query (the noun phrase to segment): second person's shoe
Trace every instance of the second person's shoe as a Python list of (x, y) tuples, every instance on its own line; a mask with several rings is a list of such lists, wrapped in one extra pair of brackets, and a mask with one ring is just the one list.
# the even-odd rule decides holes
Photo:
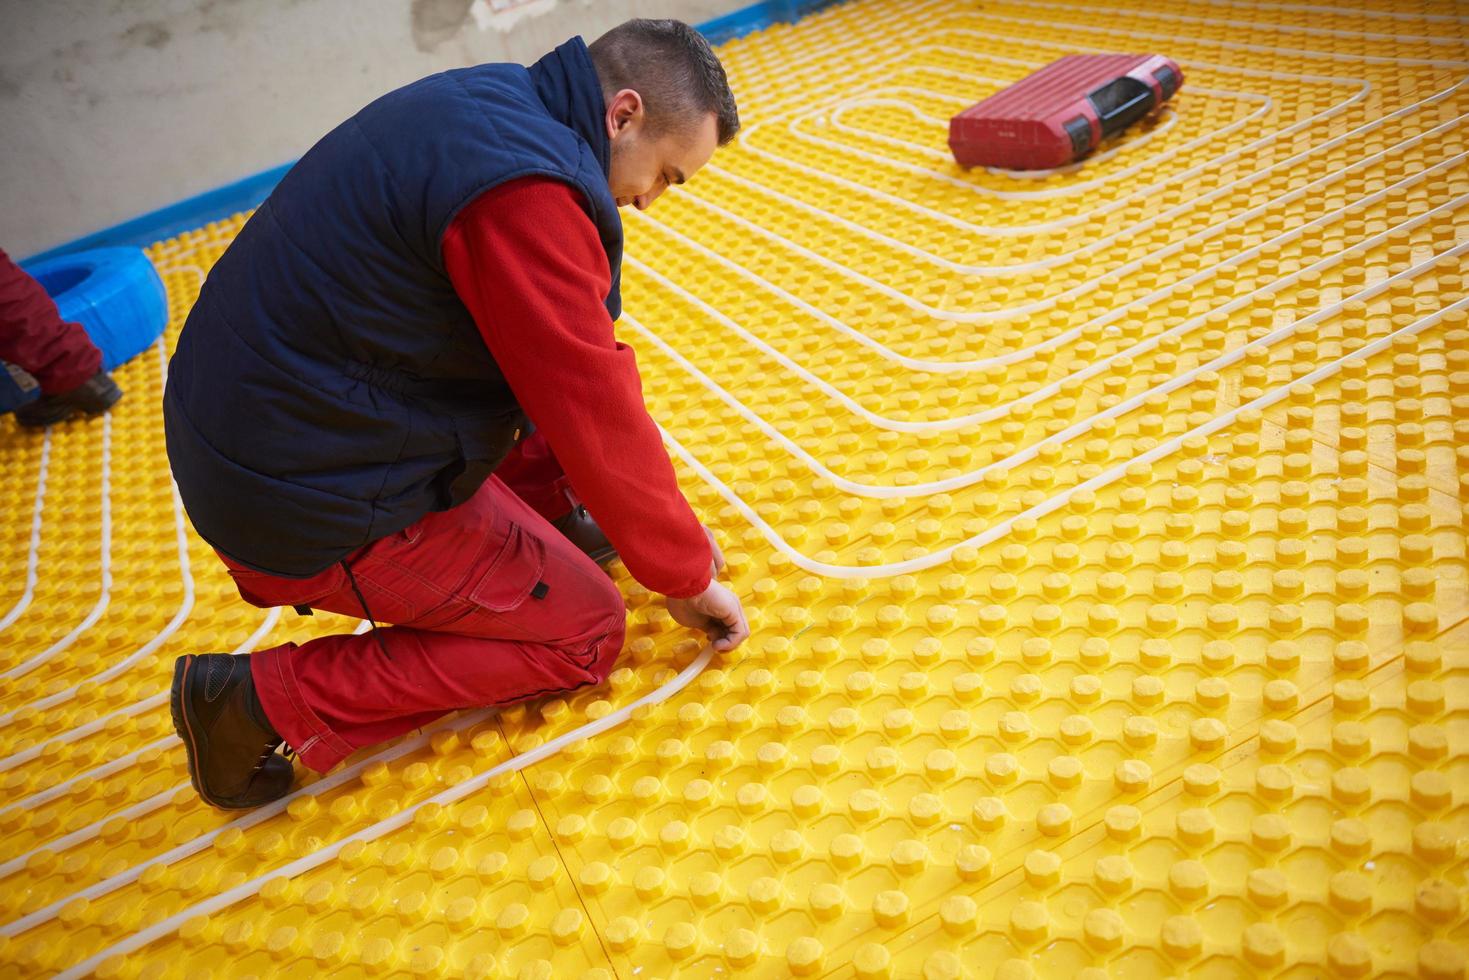
[(221, 809), (249, 809), (279, 799), (289, 791), (294, 773), (288, 759), (274, 752), (283, 740), (266, 718), (253, 689), (249, 655), (207, 654), (178, 657), (171, 689), (171, 707), (174, 725), (186, 748), (189, 776), (202, 800)]
[(46, 394), (16, 409), (14, 413), (18, 424), (30, 427), (41, 427), (60, 423), (78, 414), (95, 415), (108, 410), (122, 398), (122, 391), (105, 371), (101, 371), (76, 388), (57, 394)]

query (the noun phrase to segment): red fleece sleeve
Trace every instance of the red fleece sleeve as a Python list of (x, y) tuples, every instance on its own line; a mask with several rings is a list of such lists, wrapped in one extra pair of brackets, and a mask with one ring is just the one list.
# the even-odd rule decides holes
[(551, 178), (529, 177), (505, 183), (480, 195), (457, 215), (441, 242), (447, 272), (521, 406), (549, 443), (573, 487), (619, 553), (631, 575), (649, 590), (675, 597), (695, 596), (709, 585), (712, 554), (702, 527), (677, 484), (673, 467), (644, 402), (633, 349), (617, 341), (604, 300), (610, 288), (610, 269), (594, 224), (581, 209), (573, 187)]

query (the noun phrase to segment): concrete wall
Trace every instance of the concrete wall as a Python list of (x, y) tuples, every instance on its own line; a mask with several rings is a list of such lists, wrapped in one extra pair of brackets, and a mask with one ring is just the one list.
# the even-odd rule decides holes
[(744, 6), (749, 0), (0, 0), (0, 248), (20, 257), (299, 157), (325, 131), (380, 93), (437, 70), (489, 61), (530, 62), (574, 33), (590, 39), (630, 16), (678, 17), (694, 24)]

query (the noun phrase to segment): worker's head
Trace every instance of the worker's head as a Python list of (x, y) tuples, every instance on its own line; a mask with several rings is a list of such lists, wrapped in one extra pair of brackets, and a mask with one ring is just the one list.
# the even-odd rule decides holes
[(740, 125), (735, 102), (720, 62), (705, 39), (689, 25), (675, 20), (633, 19), (611, 30), (588, 46), (605, 96), (605, 123), (612, 145), (609, 185), (618, 204), (647, 208), (669, 184), (682, 183), (709, 160), (716, 148), (732, 140)]

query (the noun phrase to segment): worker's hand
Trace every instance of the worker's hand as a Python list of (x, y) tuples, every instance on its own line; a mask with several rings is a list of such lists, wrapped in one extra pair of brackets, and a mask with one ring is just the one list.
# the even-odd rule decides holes
[(725, 652), (733, 650), (749, 636), (749, 628), (739, 599), (730, 589), (715, 580), (700, 594), (687, 598), (667, 597), (667, 609), (674, 620), (684, 626), (702, 630), (712, 639), (715, 650)]
[(713, 557), (713, 562), (711, 568), (711, 578), (717, 576), (727, 566), (724, 557), (713, 532), (706, 525), (703, 529), (708, 539)]

